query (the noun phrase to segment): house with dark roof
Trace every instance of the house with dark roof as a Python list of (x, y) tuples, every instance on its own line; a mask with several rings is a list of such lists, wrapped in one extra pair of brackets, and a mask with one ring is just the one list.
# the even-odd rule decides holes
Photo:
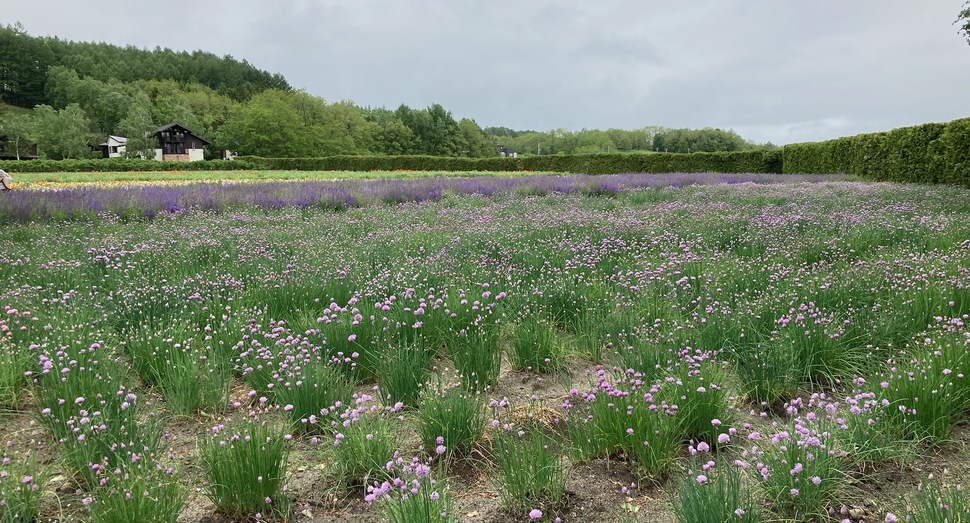
[(158, 146), (155, 150), (155, 159), (161, 161), (183, 161), (187, 162), (204, 160), (204, 154), (203, 147), (211, 143), (178, 123), (171, 123), (158, 129), (154, 134), (158, 141)]

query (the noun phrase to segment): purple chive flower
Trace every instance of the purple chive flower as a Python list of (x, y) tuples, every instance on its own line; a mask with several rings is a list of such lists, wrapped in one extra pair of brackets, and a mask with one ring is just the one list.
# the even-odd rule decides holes
[(540, 510), (538, 509), (534, 509), (529, 512), (529, 516), (531, 520), (536, 520), (542, 518), (543, 514), (544, 513)]

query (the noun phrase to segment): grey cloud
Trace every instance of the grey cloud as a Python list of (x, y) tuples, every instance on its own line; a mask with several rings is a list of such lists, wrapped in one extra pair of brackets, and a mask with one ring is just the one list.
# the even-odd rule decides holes
[(37, 0), (29, 4), (4, 2), (2, 22), (22, 21), (30, 33), (154, 48), (201, 49), (245, 59), (259, 67), (285, 75), (293, 85), (332, 101), (350, 99), (361, 105), (397, 107), (401, 102), (418, 108), (439, 102), (459, 117), (474, 117), (481, 125), (501, 125), (522, 129), (637, 127), (648, 125), (733, 128), (749, 139), (779, 143), (818, 139), (970, 116), (970, 49), (951, 26), (962, 0), (937, 0), (917, 3), (901, 0), (814, 0), (807, 2), (776, 2), (741, 0), (686, 0), (674, 3), (651, 0), (551, 0), (474, 2), (463, 0), (366, 0), (212, 1), (177, 10), (159, 11), (155, 2), (131, 0), (117, 10), (93, 10), (80, 2)]

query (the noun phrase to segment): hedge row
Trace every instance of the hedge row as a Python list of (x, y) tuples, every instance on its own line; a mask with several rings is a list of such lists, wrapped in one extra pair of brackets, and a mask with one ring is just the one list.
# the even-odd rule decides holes
[(34, 160), (20, 160), (0, 161), (0, 169), (14, 173), (79, 172), (171, 171), (204, 171), (227, 170), (250, 170), (257, 167), (252, 163), (247, 161), (229, 161), (221, 160), (190, 162), (161, 162), (153, 160), (111, 158), (105, 159)]
[(916, 183), (937, 183), (970, 185), (970, 119), (961, 119), (946, 123), (934, 123), (897, 129), (886, 132), (859, 135), (822, 142), (786, 145), (784, 149), (783, 172), (787, 174), (815, 174), (844, 173), (858, 176), (871, 180)]
[(517, 171), (560, 172), (593, 174), (695, 172), (741, 173), (782, 173), (782, 151), (753, 151), (685, 154), (666, 153), (650, 154), (611, 154), (534, 156), (519, 158), (463, 158), (420, 156), (336, 156), (317, 158), (275, 158), (243, 157), (247, 160), (266, 169), (276, 170), (349, 171), (385, 171), (408, 170), (443, 171)]

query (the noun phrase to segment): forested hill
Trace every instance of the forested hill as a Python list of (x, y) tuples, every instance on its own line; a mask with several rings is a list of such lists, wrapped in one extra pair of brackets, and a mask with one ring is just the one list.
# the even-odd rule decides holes
[(202, 51), (189, 52), (158, 48), (154, 50), (139, 49), (132, 46), (122, 47), (104, 43), (74, 42), (52, 37), (37, 37), (28, 35), (21, 25), (0, 26), (0, 93), (7, 104), (25, 107), (33, 107), (40, 104), (54, 105), (48, 85), (49, 68), (59, 66), (76, 72), (80, 77), (97, 81), (126, 83), (169, 80), (184, 84), (200, 84), (234, 100), (243, 101), (260, 92), (271, 89), (287, 91), (291, 88), (283, 76), (258, 69), (245, 60), (239, 61), (229, 56), (221, 57)]
[(177, 122), (212, 143), (207, 148), (208, 158), (218, 158), (224, 150), (267, 157), (318, 157), (338, 155), (421, 155), (489, 158), (498, 154), (565, 154), (668, 151), (672, 152), (735, 151), (757, 147), (730, 130), (712, 129), (693, 131), (650, 126), (637, 129), (521, 131), (498, 127), (483, 131), (472, 118), (457, 119), (437, 102), (426, 108), (361, 108), (351, 101), (330, 103), (303, 90), (293, 90), (283, 76), (263, 71), (246, 62), (201, 51), (179, 53), (170, 49), (147, 50), (100, 43), (69, 42), (55, 37), (33, 37), (19, 25), (0, 26), (0, 157), (82, 158), (100, 154), (90, 148), (112, 135), (127, 137), (126, 154), (133, 157), (153, 157), (155, 144), (149, 137), (161, 126)]

